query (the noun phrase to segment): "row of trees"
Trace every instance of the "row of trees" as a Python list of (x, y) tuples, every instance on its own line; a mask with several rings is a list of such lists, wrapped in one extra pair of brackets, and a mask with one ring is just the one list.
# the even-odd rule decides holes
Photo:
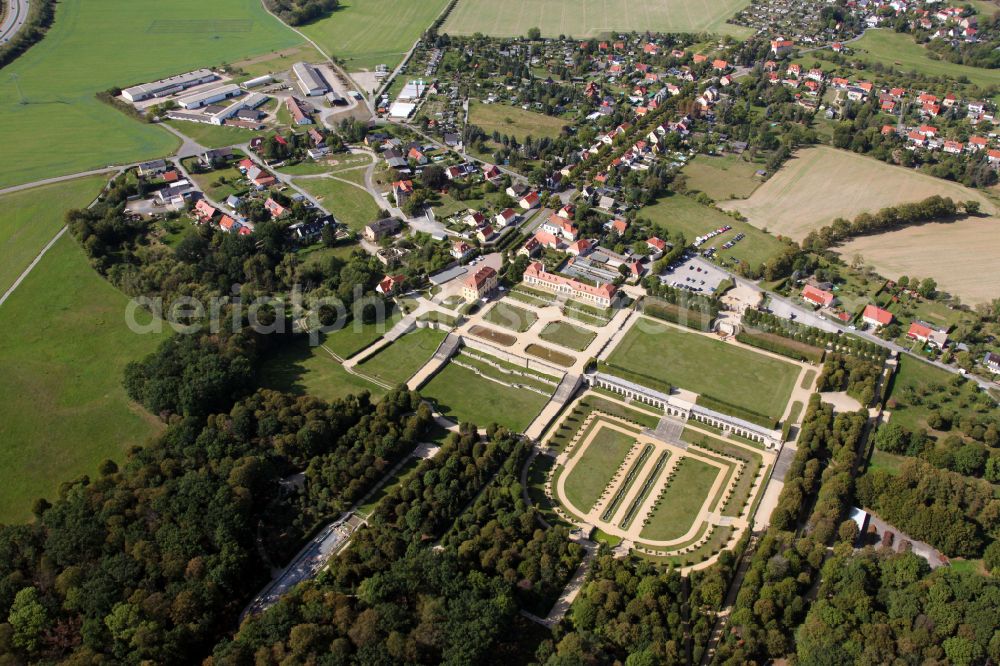
[(851, 335), (843, 335), (791, 321), (768, 312), (750, 309), (743, 314), (743, 323), (750, 327), (820, 347), (829, 347), (836, 352), (855, 355), (881, 361), (888, 357), (888, 350), (880, 345)]
[(883, 208), (874, 214), (862, 213), (858, 215), (850, 222), (842, 218), (835, 219), (831, 224), (810, 232), (802, 242), (802, 247), (816, 252), (820, 252), (852, 237), (880, 233), (930, 221), (946, 221), (955, 217), (961, 210), (970, 215), (979, 213), (980, 205), (978, 201), (971, 200), (958, 205), (951, 198), (934, 195), (918, 202)]

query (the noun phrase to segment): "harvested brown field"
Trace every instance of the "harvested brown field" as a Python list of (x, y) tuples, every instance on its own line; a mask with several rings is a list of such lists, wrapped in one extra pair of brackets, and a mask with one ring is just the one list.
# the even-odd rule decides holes
[(848, 263), (857, 255), (887, 278), (895, 279), (902, 275), (924, 278), (933, 277), (941, 290), (960, 297), (967, 304), (987, 302), (1000, 295), (1000, 271), (997, 267), (997, 258), (1000, 254), (1000, 218), (969, 218), (949, 223), (931, 223), (853, 240), (837, 249)]
[(748, 199), (728, 201), (719, 204), (724, 210), (738, 210), (753, 226), (799, 241), (811, 231), (825, 226), (838, 217), (850, 219), (863, 212), (873, 212), (887, 206), (916, 202), (935, 194), (961, 201), (972, 199), (980, 201), (984, 212), (996, 214), (996, 207), (975, 190), (901, 167), (891, 165), (857, 154), (825, 146), (818, 146), (798, 151), (772, 178), (756, 189)]
[(477, 337), (482, 338), (503, 346), (512, 346), (516, 341), (516, 337), (510, 334), (505, 333), (480, 325), (475, 325), (469, 328), (470, 334)]

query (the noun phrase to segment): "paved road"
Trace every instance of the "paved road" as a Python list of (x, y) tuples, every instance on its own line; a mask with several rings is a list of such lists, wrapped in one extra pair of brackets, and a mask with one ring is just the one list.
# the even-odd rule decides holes
[(3, 20), (0, 24), (0, 44), (7, 43), (24, 24), (27, 18), (28, 12), (28, 0), (6, 0), (6, 12)]

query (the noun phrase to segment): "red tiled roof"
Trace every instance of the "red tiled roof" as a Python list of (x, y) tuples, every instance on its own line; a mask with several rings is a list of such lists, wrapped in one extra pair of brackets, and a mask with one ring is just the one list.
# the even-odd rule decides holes
[(887, 325), (892, 322), (893, 317), (892, 313), (888, 311), (878, 307), (873, 304), (868, 304), (863, 311), (863, 318), (865, 319), (874, 321), (881, 325)]

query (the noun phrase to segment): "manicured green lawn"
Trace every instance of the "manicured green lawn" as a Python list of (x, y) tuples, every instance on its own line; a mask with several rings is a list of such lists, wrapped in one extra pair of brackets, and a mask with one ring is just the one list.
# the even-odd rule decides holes
[(447, 4), (447, 0), (342, 0), (338, 9), (328, 17), (299, 28), (302, 32), (317, 42), (325, 51), (342, 60), (347, 71), (372, 70), (379, 64), (386, 64), (390, 70), (396, 66), (418, 38), (434, 21)]
[(649, 522), (640, 533), (641, 538), (656, 541), (676, 539), (687, 533), (695, 522), (717, 476), (721, 473), (718, 468), (696, 459), (685, 457), (677, 463), (673, 479), (669, 483), (657, 502), (649, 517)]
[(420, 369), (432, 356), (446, 336), (445, 332), (430, 328), (413, 330), (381, 350), (372, 357), (363, 361), (357, 368), (359, 372), (376, 378), (393, 385), (404, 383)]
[(635, 437), (604, 426), (599, 430), (565, 480), (566, 497), (578, 510), (586, 512), (592, 508), (613, 478), (615, 473), (635, 443)]
[(94, 176), (71, 181), (44, 186), (0, 196), (0, 255), (0, 293), (6, 291), (43, 248), (64, 225), (64, 215), (68, 209), (86, 207), (99, 193), (108, 179), (104, 176)]
[(381, 387), (349, 373), (327, 352), (320, 347), (311, 347), (307, 336), (300, 336), (267, 359), (260, 369), (261, 385), (265, 387), (301, 395), (307, 394), (331, 401), (368, 390), (375, 398), (383, 396), (386, 391)]
[(0, 139), (6, 158), (0, 164), (0, 187), (121, 163), (162, 156), (175, 150), (180, 141), (163, 129), (137, 122), (95, 98), (95, 93), (115, 86), (124, 87), (301, 43), (300, 37), (266, 13), (258, 0), (179, 0), (167, 3), (150, 0), (63, 0), (57, 4), (55, 21), (45, 38), (6, 68), (0, 78)]
[(548, 323), (539, 335), (543, 339), (579, 351), (586, 349), (595, 338), (597, 334), (587, 329), (562, 321)]
[(460, 422), (472, 422), (481, 427), (495, 422), (515, 432), (523, 432), (539, 413), (547, 401), (547, 397), (533, 391), (508, 387), (481, 377), (469, 369), (449, 363), (419, 390), (421, 395), (434, 401), (443, 414)]
[(401, 319), (402, 314), (398, 309), (394, 308), (387, 314), (384, 322), (364, 323), (359, 320), (352, 320), (346, 323), (340, 330), (329, 333), (325, 338), (323, 344), (340, 357), (347, 359), (369, 346), (381, 337)]
[(482, 318), (486, 321), (518, 332), (527, 331), (538, 319), (537, 315), (533, 312), (523, 308), (512, 305), (504, 301), (501, 301), (491, 308), (489, 312)]
[(211, 125), (203, 123), (173, 120), (167, 120), (166, 123), (207, 148), (215, 148), (247, 143), (256, 136), (260, 136), (267, 133), (236, 127)]
[(60, 483), (83, 474), (95, 474), (100, 462), (108, 458), (122, 460), (128, 447), (143, 444), (163, 427), (159, 421), (128, 400), (121, 383), (124, 365), (153, 351), (168, 333), (137, 335), (125, 326), (126, 298), (94, 272), (73, 238), (64, 234), (0, 309), (0, 376), (2, 380), (0, 407), (0, 522), (28, 520), (33, 501), (39, 497), (54, 498)]
[(366, 190), (347, 183), (329, 178), (298, 180), (298, 185), (317, 198), (323, 206), (333, 214), (337, 220), (345, 224), (353, 231), (359, 231), (378, 217), (379, 208), (372, 197)]
[(761, 182), (755, 175), (756, 171), (764, 167), (760, 164), (745, 161), (734, 155), (716, 156), (698, 155), (683, 168), (682, 173), (686, 178), (688, 189), (702, 191), (714, 200), (718, 201), (749, 196)]
[[(715, 238), (700, 249), (704, 250), (713, 245), (718, 248), (718, 256), (732, 265), (731, 256), (740, 261), (745, 261), (751, 265), (759, 265), (783, 249), (782, 243), (774, 237), (745, 222), (741, 222), (713, 208), (699, 204), (692, 197), (676, 194), (659, 199), (656, 204), (642, 208), (639, 215), (672, 232), (681, 231), (689, 244), (697, 237), (726, 225), (730, 225), (732, 230)], [(721, 245), (739, 233), (744, 233), (746, 237), (729, 249), (722, 249)]]
[(557, 138), (564, 126), (570, 125), (571, 121), (546, 115), (538, 112), (525, 110), (520, 107), (506, 104), (486, 104), (479, 102), (470, 102), (469, 115), (469, 122), (483, 129), (488, 136), (495, 131), (515, 137), (522, 142), (528, 135), (535, 139), (544, 137)]
[(980, 68), (951, 63), (944, 60), (934, 60), (929, 57), (930, 52), (924, 47), (916, 43), (912, 36), (887, 29), (867, 30), (861, 39), (852, 43), (851, 47), (861, 59), (878, 62), (904, 72), (914, 71), (930, 76), (949, 77), (955, 79), (964, 75), (974, 84), (984, 88), (992, 86), (1000, 86), (1000, 70)]
[(643, 318), (632, 327), (608, 359), (609, 365), (621, 367), (630, 372), (651, 377), (776, 419), (782, 416), (798, 375), (798, 366), (701, 335), (687, 332)]

